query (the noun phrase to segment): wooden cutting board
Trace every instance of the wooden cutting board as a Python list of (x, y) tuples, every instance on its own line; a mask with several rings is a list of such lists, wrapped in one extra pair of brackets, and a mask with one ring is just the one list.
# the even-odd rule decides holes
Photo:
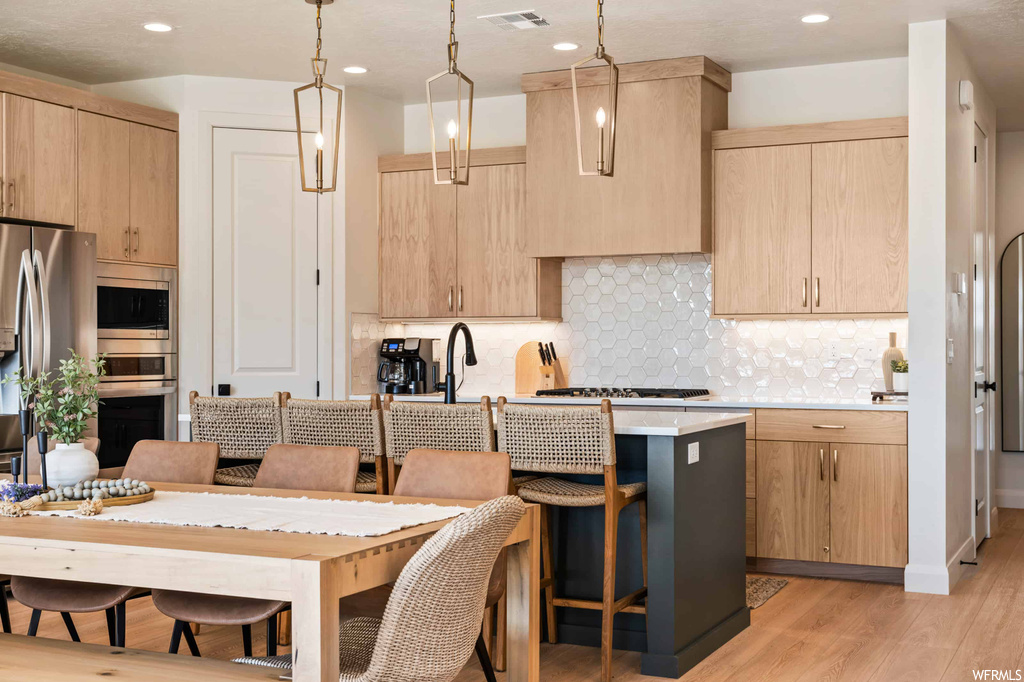
[(534, 395), (536, 391), (545, 388), (563, 388), (567, 386), (565, 375), (562, 367), (561, 360), (554, 360), (552, 365), (543, 365), (538, 347), (540, 342), (533, 340), (523, 344), (517, 352), (515, 360), (515, 382), (517, 395)]

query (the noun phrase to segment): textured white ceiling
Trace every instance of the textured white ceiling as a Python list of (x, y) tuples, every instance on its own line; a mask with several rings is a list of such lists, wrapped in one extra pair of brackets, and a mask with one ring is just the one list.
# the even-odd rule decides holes
[[(733, 72), (897, 56), (907, 54), (907, 23), (950, 18), (1001, 109), (1001, 128), (1024, 128), (1024, 0), (606, 0), (606, 48), (621, 62), (705, 54)], [(297, 0), (0, 0), (0, 61), (91, 84), (177, 74), (190, 74), (307, 81), (315, 34), (313, 6)], [(324, 52), (330, 60), (329, 81), (362, 85), (384, 96), (408, 102), (423, 101), (423, 79), (445, 67), (448, 11), (446, 0), (339, 0), (324, 9)], [(594, 0), (462, 0), (459, 6), (460, 67), (477, 82), (478, 96), (518, 93), (518, 76), (524, 72), (562, 68), (595, 43)], [(507, 33), (476, 16), (532, 8), (551, 22), (551, 27)], [(809, 12), (826, 12), (834, 18), (824, 25), (803, 25), (798, 18)], [(153, 20), (176, 26), (172, 33), (155, 34), (140, 27)], [(585, 47), (574, 53), (554, 52), (552, 43), (571, 40)], [(365, 65), (371, 72), (360, 77), (340, 73), (342, 65)]]

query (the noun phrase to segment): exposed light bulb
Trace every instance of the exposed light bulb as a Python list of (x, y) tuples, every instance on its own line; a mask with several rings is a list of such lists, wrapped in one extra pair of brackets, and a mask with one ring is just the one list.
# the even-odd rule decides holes
[(318, 150), (322, 150), (324, 145), (324, 137), (321, 131), (317, 131), (315, 138), (315, 143)]
[(458, 134), (458, 128), (456, 123), (454, 119), (450, 119), (447, 126), (447, 131), (449, 139), (455, 139)]
[(603, 128), (605, 124), (606, 120), (606, 115), (605, 111), (602, 107), (597, 110), (596, 117), (596, 121), (599, 128)]

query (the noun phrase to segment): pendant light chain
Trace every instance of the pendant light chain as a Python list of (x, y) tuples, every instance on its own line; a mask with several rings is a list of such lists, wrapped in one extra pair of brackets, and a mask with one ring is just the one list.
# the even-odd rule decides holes
[(314, 65), (315, 72), (318, 77), (322, 77), (320, 70), (320, 58), (322, 43), (322, 38), (321, 34), (322, 30), (322, 25), (321, 14), (322, 2), (320, 0), (316, 3), (317, 11), (316, 18), (317, 34), (316, 49)]
[(604, 32), (604, 21), (603, 8), (604, 0), (598, 0), (598, 39), (597, 56), (600, 57), (604, 55), (604, 46), (603, 42)]
[(450, 5), (450, 28), (448, 49), (449, 63), (449, 73), (453, 73), (457, 68), (458, 44), (455, 38), (455, 25), (456, 19), (455, 0), (451, 0)]

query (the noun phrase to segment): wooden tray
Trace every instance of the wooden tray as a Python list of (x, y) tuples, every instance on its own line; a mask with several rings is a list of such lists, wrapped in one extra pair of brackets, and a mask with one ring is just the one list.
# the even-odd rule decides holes
[[(152, 500), (156, 491), (151, 489), (149, 493), (127, 497), (112, 497), (103, 499), (104, 507), (125, 506), (138, 504)], [(85, 499), (76, 500), (57, 502), (47, 502), (40, 506), (33, 509), (32, 511), (45, 511), (76, 510)]]

